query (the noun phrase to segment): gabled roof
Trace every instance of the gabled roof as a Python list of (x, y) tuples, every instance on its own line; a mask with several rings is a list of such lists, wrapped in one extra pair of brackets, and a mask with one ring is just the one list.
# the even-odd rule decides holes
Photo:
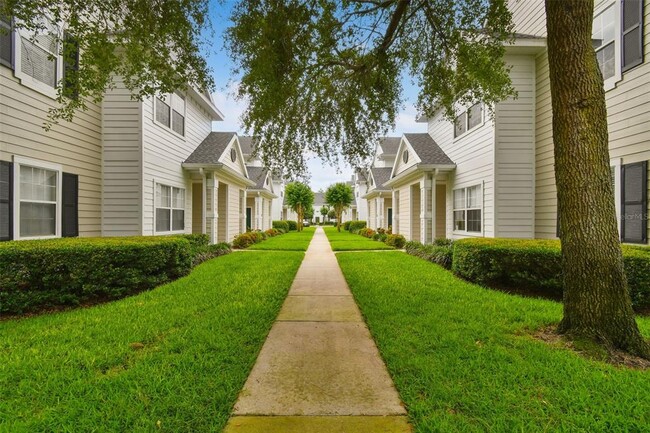
[(236, 132), (211, 132), (203, 141), (186, 160), (185, 163), (206, 164), (220, 164), (219, 160), (223, 153), (231, 142), (236, 136)]
[(372, 177), (374, 181), (374, 185), (372, 185), (372, 189), (382, 190), (387, 188), (384, 187), (384, 183), (388, 181), (390, 177), (392, 171), (392, 167), (373, 167), (371, 169)]
[(256, 185), (248, 188), (251, 189), (255, 189), (259, 190), (264, 189), (268, 189), (265, 183), (265, 181), (268, 175), (268, 171), (261, 167), (257, 167), (247, 166), (247, 170), (249, 175), (249, 178), (256, 183)]
[(315, 192), (314, 194), (314, 198), (313, 205), (314, 203), (314, 208), (319, 207), (326, 205), (325, 197), (323, 196), (326, 195), (322, 192)]
[(254, 149), (256, 145), (256, 141), (254, 137), (248, 136), (239, 136), (239, 138), (240, 146), (244, 155), (248, 155), (252, 154)]
[(422, 164), (443, 165), (454, 165), (454, 163), (437, 144), (428, 133), (406, 133), (404, 136), (415, 152), (420, 159)]
[(399, 145), (402, 137), (383, 137), (379, 139), (379, 144), (382, 149), (383, 153), (387, 155), (396, 155), (398, 151)]

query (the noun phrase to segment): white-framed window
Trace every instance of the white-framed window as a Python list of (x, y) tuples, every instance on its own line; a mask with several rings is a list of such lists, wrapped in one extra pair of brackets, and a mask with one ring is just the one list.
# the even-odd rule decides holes
[(477, 233), (482, 233), (482, 185), (475, 185), (470, 187), (455, 189), (453, 192), (453, 221), (454, 231), (458, 232)]
[(155, 185), (155, 231), (158, 233), (183, 232), (185, 228), (185, 189), (157, 183)]
[(457, 115), (454, 121), (454, 138), (457, 138), (478, 127), (483, 123), (483, 103), (476, 103), (471, 106), (461, 113)]
[(592, 34), (592, 42), (595, 50), (598, 63), (605, 81), (612, 79), (616, 79), (617, 71), (620, 70), (617, 53), (619, 52), (618, 44), (616, 35), (620, 32), (617, 22), (617, 8), (615, 4), (611, 4), (601, 12), (596, 15), (593, 21)]
[(14, 202), (14, 239), (32, 239), (61, 237), (61, 199), (62, 169), (60, 165), (18, 157), (14, 157), (14, 183), (15, 187)]
[(186, 102), (184, 97), (177, 93), (172, 93), (154, 97), (154, 122), (169, 129), (177, 135), (184, 136), (185, 132)]

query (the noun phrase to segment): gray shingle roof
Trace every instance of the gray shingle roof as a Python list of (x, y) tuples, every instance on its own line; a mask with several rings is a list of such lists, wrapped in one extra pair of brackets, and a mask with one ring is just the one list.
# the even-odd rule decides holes
[(256, 186), (248, 187), (248, 189), (268, 189), (264, 182), (266, 178), (268, 171), (261, 167), (257, 167), (247, 166), (247, 170), (249, 177), (252, 181), (256, 182)]
[(446, 165), (454, 165), (454, 162), (449, 158), (428, 133), (408, 133), (404, 135), (422, 162), (423, 164)]
[(240, 146), (244, 155), (249, 155), (253, 153), (253, 150), (255, 146), (255, 141), (253, 137), (249, 136), (240, 136), (239, 138)]
[(391, 167), (373, 167), (371, 169), (373, 178), (375, 183), (374, 188), (380, 190), (385, 189), (384, 184), (386, 182), (390, 179), (390, 176), (392, 169)]
[(382, 149), (384, 154), (391, 155), (396, 155), (398, 150), (401, 139), (400, 137), (383, 137), (379, 139), (379, 143)]
[(325, 194), (321, 192), (315, 192), (314, 195), (314, 200), (313, 205), (315, 209), (318, 208), (318, 209), (326, 204), (325, 198)]
[(234, 132), (211, 132), (203, 141), (186, 160), (185, 163), (210, 164), (215, 164), (219, 163), (219, 159), (232, 139), (237, 134)]

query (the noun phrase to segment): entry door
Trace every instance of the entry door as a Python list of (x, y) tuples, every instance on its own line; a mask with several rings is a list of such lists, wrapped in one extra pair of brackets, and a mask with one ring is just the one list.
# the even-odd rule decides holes
[(392, 208), (388, 208), (387, 211), (387, 227), (392, 227), (393, 223), (393, 210)]
[(252, 209), (251, 207), (247, 207), (246, 210), (246, 228), (247, 230), (251, 230), (252, 226)]

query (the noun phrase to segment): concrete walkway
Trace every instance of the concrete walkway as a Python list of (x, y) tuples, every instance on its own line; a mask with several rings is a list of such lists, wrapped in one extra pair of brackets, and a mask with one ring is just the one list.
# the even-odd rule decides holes
[(281, 311), (266, 341), (234, 408), (233, 414), (224, 433), (405, 433), (411, 430), (406, 418), (406, 413), (384, 364), (356, 305), (323, 230), (318, 227)]

